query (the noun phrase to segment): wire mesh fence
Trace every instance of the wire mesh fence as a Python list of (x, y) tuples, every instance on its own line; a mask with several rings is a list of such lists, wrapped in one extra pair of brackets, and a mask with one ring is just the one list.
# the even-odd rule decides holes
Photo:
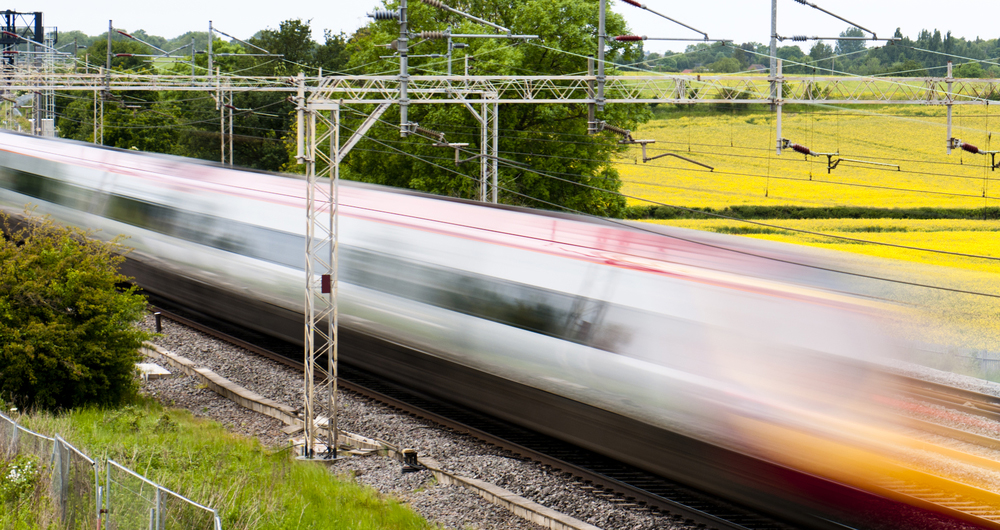
[(54, 439), (51, 478), (51, 486), (57, 505), (58, 514), (64, 528), (96, 528), (100, 509), (99, 502), (99, 476), (96, 462), (57, 435)]
[(219, 519), (215, 511), (192, 501), (137, 474), (109, 459), (106, 468), (105, 501), (108, 511), (105, 527), (109, 530), (143, 528), (154, 530), (171, 530), (192, 529), (213, 530), (220, 529)]
[(0, 413), (0, 461), (9, 462), (19, 457), (29, 457), (40, 464), (40, 480), (51, 494), (51, 504), (54, 508), (57, 528), (78, 529), (101, 527), (109, 530), (124, 529), (172, 530), (189, 529), (221, 530), (221, 521), (214, 509), (206, 507), (149, 480), (110, 459), (103, 464), (105, 486), (101, 487), (100, 465), (58, 435), (51, 438), (24, 428), (7, 415)]

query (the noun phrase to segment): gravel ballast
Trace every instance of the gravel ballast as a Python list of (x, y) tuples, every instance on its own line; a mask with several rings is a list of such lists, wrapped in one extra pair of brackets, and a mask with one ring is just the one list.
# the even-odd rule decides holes
[[(396, 446), (416, 448), (421, 456), (433, 457), (448, 471), (491, 483), (549, 508), (604, 529), (667, 529), (696, 528), (641, 508), (620, 505), (536, 463), (522, 459), (474, 439), (401, 412), (348, 391), (340, 391), (338, 425), (343, 430), (388, 442)], [(430, 472), (403, 473), (398, 461), (378, 456), (349, 458), (332, 465), (332, 472), (372, 487), (407, 504), (433, 522), (445, 528), (534, 529), (542, 528), (490, 503), (465, 488), (437, 484)], [(169, 320), (163, 320), (163, 336), (153, 342), (174, 354), (183, 356), (252, 391), (283, 404), (298, 408), (302, 403), (302, 374), (294, 369)], [(166, 404), (186, 408), (196, 415), (210, 417), (238, 433), (258, 438), (266, 445), (277, 448), (288, 444), (289, 436), (282, 432), (282, 422), (249, 410), (215, 394), (190, 377), (179, 375), (144, 383), (144, 390)], [(953, 475), (983, 486), (999, 484), (995, 473), (962, 465), (916, 451), (900, 451), (899, 458), (939, 472), (951, 471)], [(893, 363), (895, 371), (1000, 396), (1000, 385), (918, 366)], [(965, 446), (967, 452), (995, 458), (1000, 452)], [(152, 316), (145, 323), (152, 328)]]
[[(340, 411), (337, 421), (340, 429), (388, 442), (399, 447), (411, 447), (441, 463), (448, 471), (489, 482), (549, 508), (604, 529), (688, 529), (696, 526), (676, 523), (672, 518), (637, 507), (623, 507), (532, 461), (526, 461), (468, 436), (445, 429), (350, 392), (341, 391), (339, 395)], [(403, 473), (399, 462), (377, 456), (350, 458), (333, 466), (333, 472), (371, 486), (408, 504), (428, 519), (446, 528), (517, 529), (541, 529), (463, 488), (437, 484), (429, 472)], [(302, 373), (284, 365), (164, 318), (162, 336), (152, 341), (172, 353), (183, 356), (252, 391), (289, 406), (302, 407)], [(287, 445), (289, 436), (282, 432), (282, 422), (241, 407), (201, 386), (190, 376), (176, 375), (144, 383), (144, 390), (163, 403), (189, 409), (196, 415), (216, 419), (235, 432), (260, 439), (263, 444), (276, 448)], [(144, 324), (152, 329), (152, 316)]]

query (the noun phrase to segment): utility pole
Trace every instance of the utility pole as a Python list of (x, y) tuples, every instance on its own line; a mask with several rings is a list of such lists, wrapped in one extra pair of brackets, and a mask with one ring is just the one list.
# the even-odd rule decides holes
[(604, 91), (606, 82), (605, 71), (605, 47), (606, 4), (607, 0), (600, 0), (599, 14), (598, 45), (598, 55), (597, 59), (598, 63), (597, 87), (596, 110), (603, 113), (605, 102)]
[(399, 17), (399, 36), (397, 42), (397, 50), (400, 56), (399, 93), (400, 117), (400, 136), (404, 137), (408, 136), (410, 129), (408, 114), (409, 101), (407, 92), (408, 88), (408, 40), (407, 17), (407, 0), (400, 0)]
[(208, 56), (208, 67), (207, 65), (209, 76), (213, 71), (213, 46), (214, 34), (213, 30), (212, 21), (209, 21), (208, 42), (207, 54)]
[(771, 0), (771, 33), (769, 54), (770, 56), (770, 67), (769, 72), (772, 79), (770, 89), (770, 97), (772, 101), (771, 106), (775, 111), (775, 101), (777, 98), (775, 81), (773, 80), (776, 76), (777, 70), (777, 0)]

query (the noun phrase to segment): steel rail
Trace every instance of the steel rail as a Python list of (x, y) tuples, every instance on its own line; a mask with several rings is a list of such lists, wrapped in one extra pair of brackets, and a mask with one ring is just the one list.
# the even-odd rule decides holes
[[(586, 469), (452, 419), (345, 379), (342, 374), (338, 383), (340, 387), (463, 434), (469, 435), (484, 442), (565, 473), (595, 489), (601, 489), (618, 495), (629, 501), (634, 501), (707, 527), (723, 530), (750, 530), (747, 527), (675, 501), (671, 500), (618, 480)], [(302, 370), (304, 365), (300, 362), (204, 324), (159, 307), (151, 306), (151, 311), (157, 311), (164, 317), (295, 369)], [(323, 378), (324, 374), (316, 374), (317, 379)]]
[[(621, 481), (576, 465), (466, 424), (404, 400), (395, 398), (352, 381), (345, 380), (342, 375), (340, 383), (343, 388), (460, 433), (465, 434), (543, 465), (558, 470), (593, 489), (606, 491), (624, 498), (711, 528), (731, 530), (746, 530), (747, 527), (663, 497)], [(988, 514), (976, 514), (963, 499), (968, 495), (956, 493), (955, 487), (975, 493), (981, 500), (985, 494), (974, 487), (958, 483), (946, 478), (906, 468), (905, 472), (911, 476), (915, 474), (925, 478), (919, 483), (889, 478), (875, 487), (881, 493), (916, 506), (989, 528), (1000, 530), (1000, 496), (992, 495)], [(165, 317), (221, 339), (300, 371), (304, 364), (286, 356), (216, 329), (210, 326), (163, 309), (158, 309)], [(1000, 440), (921, 420), (907, 418), (901, 425), (994, 449), (1000, 449)], [(931, 386), (934, 390), (924, 389), (923, 395), (946, 403), (950, 401), (934, 397), (945, 394), (944, 390), (951, 390), (963, 397), (951, 396), (951, 403), (956, 405), (956, 400), (977, 397), (984, 408), (988, 405), (1000, 410), (1000, 398), (912, 378), (898, 377), (902, 381), (915, 385)], [(983, 502), (977, 502), (976, 509), (984, 509)], [(906, 387), (900, 381), (899, 388)]]

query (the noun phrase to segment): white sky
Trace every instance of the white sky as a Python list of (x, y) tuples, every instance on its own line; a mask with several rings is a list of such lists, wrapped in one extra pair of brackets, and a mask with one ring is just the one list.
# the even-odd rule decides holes
[[(271, 0), (176, 0), (169, 2), (136, 2), (132, 0), (99, 0), (91, 2), (76, 0), (35, 0), (9, 9), (44, 12), (44, 26), (57, 26), (62, 31), (77, 29), (94, 36), (107, 30), (108, 19), (113, 19), (115, 27), (132, 31), (143, 29), (150, 34), (170, 38), (191, 30), (207, 31), (209, 19), (223, 31), (243, 40), (264, 27), (276, 28), (280, 21), (293, 18), (311, 19), (315, 40), (322, 41), (323, 28), (350, 33), (368, 22), (365, 12), (382, 4), (377, 0), (335, 0), (323, 2), (275, 2)], [(898, 26), (907, 37), (915, 38), (921, 29), (951, 30), (955, 36), (990, 38), (1000, 37), (1000, 28), (996, 23), (1000, 10), (994, 0), (970, 0), (959, 5), (921, 0), (809, 0), (817, 5), (876, 32), (881, 37), (890, 37)], [(706, 1), (644, 0), (649, 8), (708, 33), (710, 37), (732, 39), (739, 43), (749, 41), (768, 42), (770, 31), (770, 0), (710, 0)], [(819, 11), (791, 0), (778, 0), (778, 34), (835, 37), (849, 25)], [(625, 15), (634, 33), (651, 37), (695, 37), (699, 35), (639, 8), (613, 0), (611, 9)], [(682, 50), (687, 43), (646, 41), (645, 48), (651, 51)], [(785, 45), (797, 44), (807, 52), (814, 42), (798, 43), (785, 41)], [(414, 28), (419, 31), (444, 28)]]

